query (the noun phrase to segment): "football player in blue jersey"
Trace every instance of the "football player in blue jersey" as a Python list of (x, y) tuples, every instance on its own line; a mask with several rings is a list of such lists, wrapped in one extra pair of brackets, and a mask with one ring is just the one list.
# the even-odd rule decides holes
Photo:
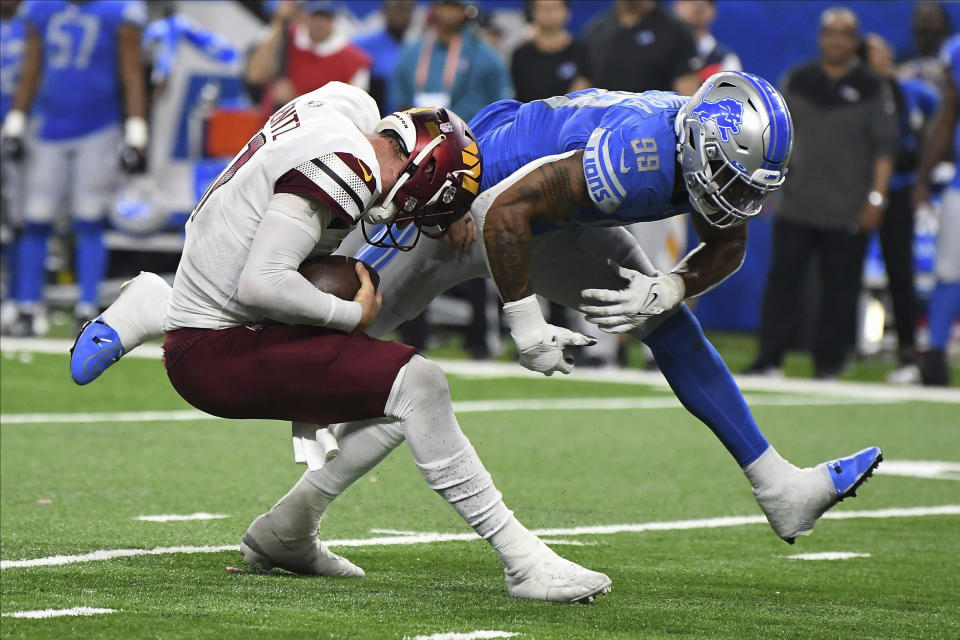
[[(929, 323), (930, 327), (930, 348), (924, 357), (921, 369), (924, 384), (941, 386), (950, 385), (950, 372), (947, 355), (951, 331), (956, 318), (960, 316), (960, 171), (957, 171), (943, 196), (939, 226), (935, 270), (937, 281), (930, 299)], [(941, 95), (940, 107), (931, 129), (917, 173), (917, 181), (914, 192), (914, 204), (919, 205), (930, 200), (930, 178), (935, 165), (947, 157), (952, 142), (956, 153), (955, 164), (960, 167), (960, 108), (957, 103), (960, 89), (960, 35), (956, 35), (943, 44), (942, 61), (947, 72)]]
[(20, 331), (27, 333), (42, 332), (44, 268), (47, 248), (60, 205), (66, 196), (75, 234), (77, 276), (80, 290), (76, 312), (79, 318), (95, 314), (99, 285), (106, 270), (107, 254), (103, 238), (103, 221), (119, 167), (131, 172), (143, 172), (147, 140), (146, 103), (140, 48), (141, 31), (147, 17), (145, 2), (96, 0), (82, 2), (50, 0), (24, 3), (20, 12), (27, 29), (22, 74), (11, 110), (4, 117), (2, 132), (6, 153), (14, 160), (24, 159), (28, 111), (39, 125), (26, 155), (25, 225), (17, 258), (17, 297), (21, 314)]
[[(581, 311), (604, 332), (629, 333), (649, 345), (662, 372), (684, 406), (714, 431), (744, 471), (775, 533), (791, 544), (797, 535), (809, 534), (822, 513), (854, 492), (882, 459), (877, 447), (809, 468), (798, 468), (783, 459), (761, 434), (730, 372), (682, 301), (715, 287), (742, 265), (746, 241), (746, 220), (758, 214), (765, 199), (783, 184), (794, 140), (790, 115), (780, 94), (765, 80), (743, 72), (721, 72), (711, 77), (692, 98), (656, 91), (639, 94), (592, 89), (525, 104), (503, 100), (482, 110), (471, 123), (483, 156), (482, 183), (463, 186), (480, 190), (471, 212), (450, 228), (440, 242), (415, 242), (419, 233), (414, 227), (365, 230), (375, 244), (415, 246), (408, 255), (387, 246), (364, 246), (354, 253), (379, 271), (384, 298), (380, 313), (368, 332), (378, 336), (420, 313), (433, 298), (465, 279), (492, 275), (504, 302), (504, 313), (524, 367), (547, 374), (571, 372), (574, 363), (563, 354), (567, 346), (589, 344), (589, 337), (546, 323), (535, 294)], [(119, 356), (97, 359), (104, 323), (116, 331), (111, 337), (127, 350), (156, 335), (159, 321), (139, 311), (158, 295), (149, 277), (135, 280), (103, 317), (99, 329), (78, 336), (71, 369), (78, 384), (90, 382)], [(624, 225), (690, 213), (702, 243), (668, 274), (657, 273)], [(368, 457), (369, 467), (356, 466), (357, 478), (379, 461)], [(374, 432), (387, 427), (370, 421), (364, 427)], [(341, 446), (340, 455), (363, 457)]]
[[(2, 249), (2, 267), (3, 277), (2, 301), (0, 305), (0, 330), (4, 331), (16, 320), (17, 312), (13, 294), (15, 283), (14, 271), (18, 237), (22, 226), (22, 168), (19, 163), (11, 162), (6, 155), (0, 152), (0, 177), (4, 186), (0, 197), (0, 245)], [(0, 122), (11, 109), (14, 94), (19, 78), (23, 55), (25, 31), (22, 18), (17, 15), (18, 0), (0, 0)]]

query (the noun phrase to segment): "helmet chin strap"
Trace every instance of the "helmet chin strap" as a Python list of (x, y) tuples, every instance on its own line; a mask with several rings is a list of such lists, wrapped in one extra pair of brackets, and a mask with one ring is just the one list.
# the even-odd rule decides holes
[(445, 135), (441, 134), (430, 141), (413, 160), (407, 163), (393, 187), (384, 198), (382, 205), (370, 208), (361, 217), (366, 221), (373, 224), (385, 224), (391, 221), (398, 212), (398, 208), (394, 200), (398, 192), (402, 187), (418, 169), (421, 163), (428, 158), (434, 149), (446, 139)]

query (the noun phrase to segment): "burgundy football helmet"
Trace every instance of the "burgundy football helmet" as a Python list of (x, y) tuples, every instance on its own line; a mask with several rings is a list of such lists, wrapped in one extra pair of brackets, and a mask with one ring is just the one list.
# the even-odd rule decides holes
[[(442, 236), (452, 224), (466, 214), (479, 192), (482, 167), (481, 157), (475, 137), (465, 122), (451, 110), (439, 107), (428, 107), (393, 113), (383, 118), (376, 128), (376, 132), (394, 137), (408, 155), (408, 159), (391, 191), (385, 197), (382, 205), (370, 208), (362, 218), (363, 231), (367, 242), (375, 246), (411, 250), (422, 233), (434, 239)], [(364, 223), (383, 224), (384, 228), (370, 236)], [(406, 231), (411, 222), (417, 231)]]

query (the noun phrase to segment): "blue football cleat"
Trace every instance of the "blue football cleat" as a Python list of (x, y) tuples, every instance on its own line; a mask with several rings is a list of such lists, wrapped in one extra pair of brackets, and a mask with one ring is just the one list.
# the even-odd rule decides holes
[(810, 535), (818, 519), (828, 510), (847, 497), (854, 497), (857, 488), (871, 476), (883, 457), (878, 447), (871, 447), (846, 457), (822, 463), (810, 468), (798, 468), (788, 463), (773, 451), (773, 464), (778, 468), (772, 480), (761, 487), (755, 485), (754, 495), (774, 531), (786, 542), (793, 544), (797, 536)]
[(121, 358), (125, 351), (115, 330), (105, 323), (101, 315), (95, 320), (86, 322), (81, 328), (73, 347), (71, 347), (70, 371), (73, 381), (79, 385), (86, 385), (94, 380)]
[(873, 473), (883, 459), (881, 449), (875, 447), (869, 447), (847, 457), (824, 463), (832, 481), (837, 495), (837, 501), (841, 501), (846, 498), (856, 496), (856, 491)]

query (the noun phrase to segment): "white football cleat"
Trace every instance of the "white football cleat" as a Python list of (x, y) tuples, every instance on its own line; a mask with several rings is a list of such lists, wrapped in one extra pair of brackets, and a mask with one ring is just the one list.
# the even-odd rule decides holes
[(760, 490), (753, 489), (757, 501), (777, 535), (790, 544), (794, 543), (796, 536), (811, 534), (817, 520), (829, 509), (845, 498), (856, 496), (856, 491), (872, 474), (882, 460), (882, 453), (878, 447), (869, 447), (849, 456), (822, 463), (812, 468), (798, 468), (791, 465), (778, 481)]
[(316, 575), (331, 577), (364, 577), (365, 573), (362, 569), (343, 557), (328, 550), (316, 536), (299, 539), (289, 539), (278, 534), (269, 513), (256, 518), (246, 532), (240, 545), (246, 563), (252, 567), (258, 565), (264, 572), (278, 567), (297, 574)]
[(599, 595), (609, 593), (611, 589), (611, 579), (604, 574), (592, 571), (561, 557), (540, 541), (540, 548), (528, 564), (522, 567), (504, 570), (509, 595), (516, 598), (561, 603), (590, 603)]

